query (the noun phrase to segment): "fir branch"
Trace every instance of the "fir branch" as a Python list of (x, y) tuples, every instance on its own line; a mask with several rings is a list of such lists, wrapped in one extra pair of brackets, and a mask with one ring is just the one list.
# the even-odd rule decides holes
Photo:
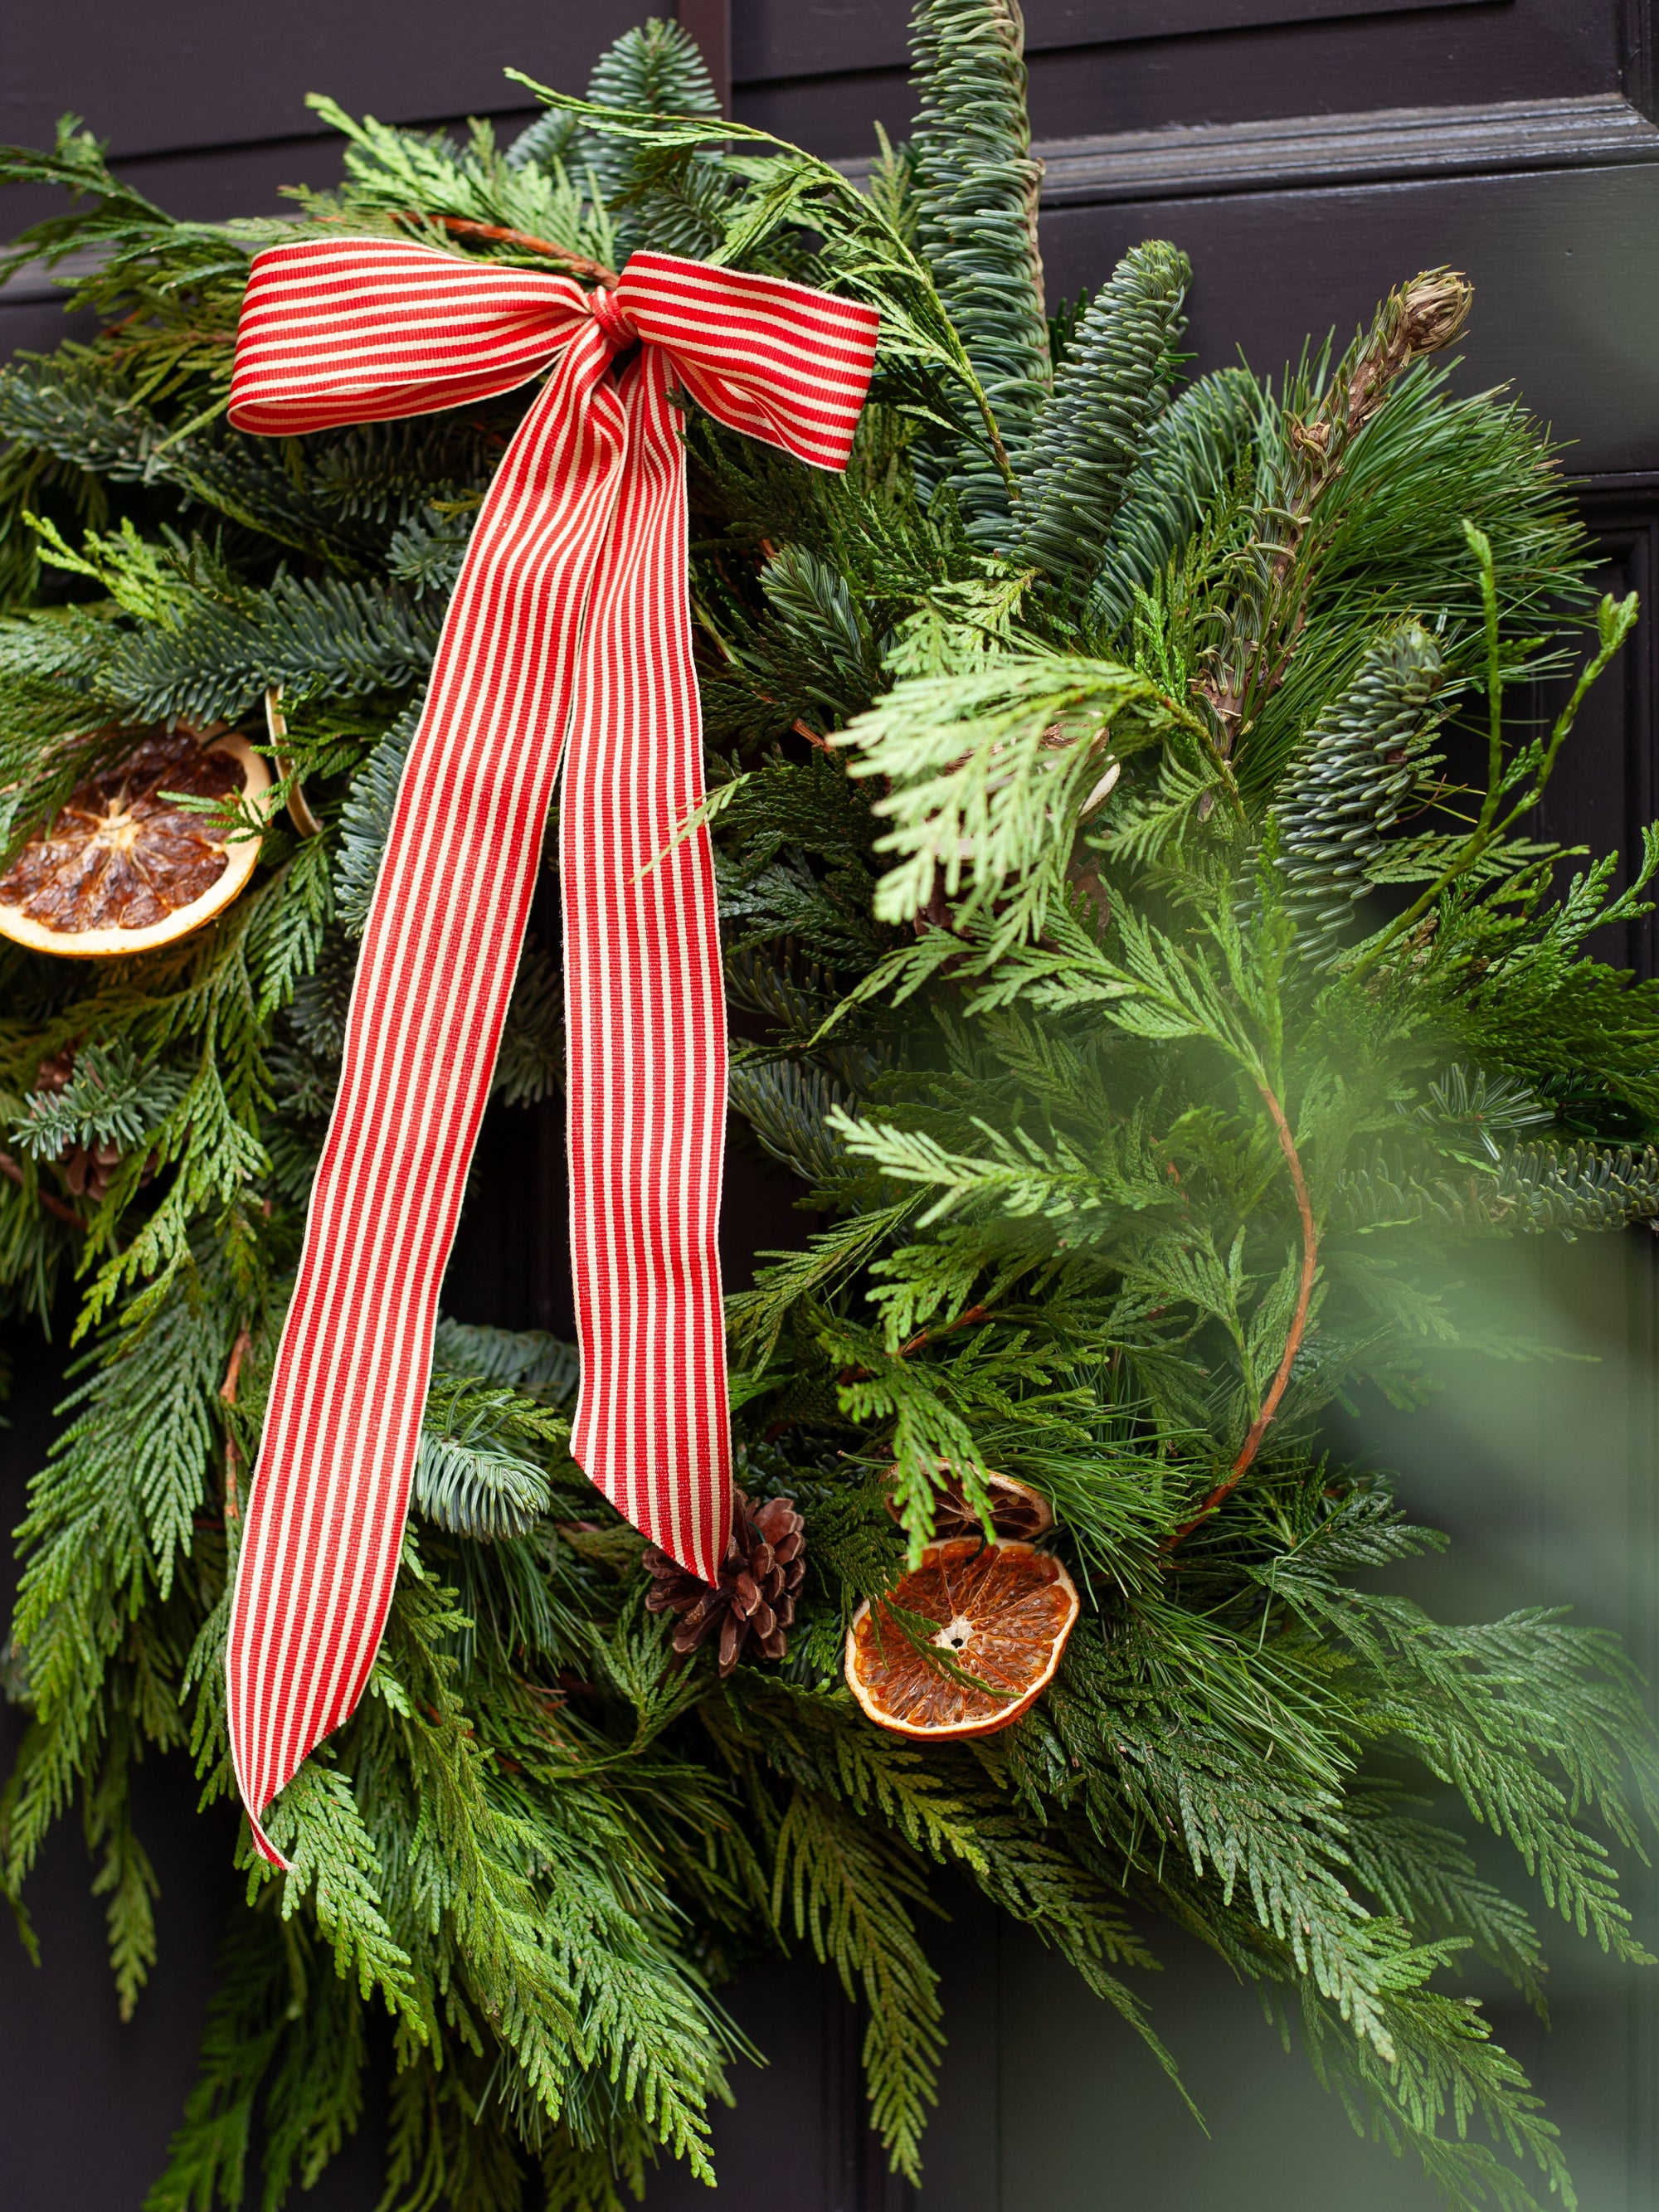
[(336, 910), (345, 930), (359, 937), (367, 923), (369, 902), (389, 832), (399, 782), (420, 720), (421, 702), (406, 708), (382, 738), (351, 783), (342, 813), (334, 888)]
[(73, 1148), (112, 1146), (125, 1152), (138, 1148), (180, 1101), (185, 1079), (174, 1071), (140, 1062), (129, 1043), (118, 1042), (106, 1048), (93, 1042), (76, 1056), (68, 1080), (60, 1087), (31, 1093), (11, 1134), (21, 1151), (38, 1161), (52, 1160)]
[(912, 143), (918, 245), (933, 269), (941, 302), (962, 337), (986, 401), (988, 452), (969, 447), (954, 459), (949, 477), (973, 534), (994, 545), (1005, 538), (1019, 497), (1011, 457), (1022, 453), (1052, 382), (1036, 222), (1039, 168), (1030, 158), (1021, 18), (1012, 0), (923, 0), (915, 16), (911, 45), (922, 99)]
[(1247, 371), (1236, 368), (1214, 372), (1194, 383), (1152, 421), (1141, 443), (1108, 535), (1094, 554), (1096, 574), (1088, 611), (1107, 636), (1114, 636), (1131, 620), (1138, 594), (1149, 593), (1212, 518), (1235, 495), (1234, 487), (1249, 466), (1264, 404), (1262, 393)]
[(1185, 256), (1161, 241), (1151, 241), (1128, 254), (1086, 309), (1030, 440), (1020, 471), (1022, 488), (1018, 557), (1035, 562), (1057, 580), (1085, 586), (1100, 565), (1102, 549), (1152, 425), (1164, 408), (1191, 268)]
[[(510, 1391), (459, 1378), (440, 1378), (429, 1391), (412, 1486), (415, 1509), (438, 1527), (483, 1542), (526, 1534), (550, 1504), (545, 1469), (513, 1446), (539, 1430), (526, 1424), (532, 1418)], [(550, 1433), (559, 1439), (568, 1433), (563, 1422), (555, 1418)]]
[[(594, 131), (577, 138), (581, 159), (605, 202), (617, 212), (617, 252), (622, 255), (641, 246), (694, 254), (707, 250), (719, 234), (715, 209), (730, 187), (715, 159), (702, 150), (665, 162), (653, 159), (648, 146)], [(594, 106), (655, 117), (720, 118), (720, 106), (702, 52), (693, 38), (678, 24), (653, 18), (617, 40), (599, 58), (590, 78), (586, 99)]]
[(1335, 1198), (1344, 1224), (1364, 1231), (1425, 1222), (1476, 1235), (1554, 1232), (1572, 1236), (1659, 1219), (1659, 1152), (1574, 1143), (1529, 1144), (1500, 1147), (1496, 1163), (1450, 1170), (1443, 1160), (1413, 1161), (1405, 1151), (1379, 1141), (1344, 1171)]
[(1374, 867), (1386, 855), (1389, 834), (1434, 760), (1426, 751), (1442, 708), (1435, 705), (1445, 677), (1437, 642), (1414, 624), (1381, 642), (1366, 657), (1352, 686), (1323, 713), (1282, 783), (1274, 811), (1279, 832), (1276, 862), (1286, 879), (1289, 912), (1314, 939), (1313, 957), (1333, 959), (1352, 905), (1370, 889)]
[(1454, 343), (1468, 317), (1472, 292), (1463, 278), (1441, 269), (1424, 274), (1394, 293), (1322, 389), (1297, 394), (1282, 416), (1272, 452), (1265, 453), (1250, 550), (1250, 578), (1221, 620), (1223, 637), (1211, 648), (1200, 691), (1211, 711), (1220, 752), (1228, 758), (1285, 675), (1305, 624), (1307, 597), (1326, 545), (1326, 502), (1341, 496), (1341, 468), (1351, 447), (1388, 401), (1395, 385), (1414, 361)]

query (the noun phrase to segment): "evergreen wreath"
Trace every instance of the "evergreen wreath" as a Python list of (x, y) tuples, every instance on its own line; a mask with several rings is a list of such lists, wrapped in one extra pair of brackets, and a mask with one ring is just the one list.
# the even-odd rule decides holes
[[(1254, 1984), (1354, 2115), (1464, 2204), (1531, 2205), (1522, 2166), (1573, 2202), (1554, 2127), (1456, 1979), (1470, 1953), (1541, 2003), (1540, 1934), (1418, 1795), (1425, 1781), (1512, 1846), (1549, 1907), (1620, 1958), (1643, 1960), (1615, 1875), (1655, 1804), (1656, 1761), (1635, 1676), (1611, 1638), (1542, 1610), (1455, 1628), (1376, 1589), (1373, 1571), (1431, 1546), (1376, 1473), (1325, 1455), (1326, 1408), (1420, 1395), (1439, 1349), (1486, 1340), (1444, 1284), (1449, 1243), (1659, 1220), (1659, 990), (1585, 956), (1594, 930), (1644, 912), (1659, 833), (1629, 888), (1528, 831), (1583, 696), (1632, 629), (1634, 601), (1589, 610), (1589, 551), (1549, 444), (1515, 403), (1452, 395), (1444, 363), (1470, 297), (1445, 270), (1405, 283), (1344, 355), (1315, 348), (1285, 377), (1180, 375), (1185, 259), (1151, 241), (1077, 307), (1044, 313), (1018, 13), (1010, 0), (921, 0), (915, 33), (920, 125), (863, 183), (721, 116), (694, 47), (652, 21), (504, 151), (319, 112), (349, 137), (346, 184), (276, 221), (174, 222), (112, 173), (77, 119), (0, 172), (79, 196), (22, 240), (104, 327), (5, 374), (0, 770), (12, 854), (135, 730), (231, 725), (272, 761), (272, 811), (203, 800), (264, 838), (252, 884), (216, 921), (157, 952), (100, 963), (5, 949), (0, 1269), (13, 1315), (43, 1323), (80, 1285), (66, 1420), (33, 1486), (6, 1683), (31, 1720), (3, 1803), (3, 1881), (15, 1903), (52, 1822), (79, 1802), (125, 2013), (155, 1958), (152, 1869), (128, 1810), (131, 1768), (155, 1751), (194, 1761), (204, 1814), (235, 1847), (219, 1685), (228, 1582), (368, 893), (439, 622), (481, 496), (525, 397), (277, 444), (225, 426), (233, 333), (250, 252), (319, 224), (600, 278), (641, 244), (790, 276), (879, 306), (884, 350), (849, 477), (818, 474), (685, 414), (694, 471), (695, 599), (737, 1047), (733, 1101), (821, 1223), (728, 1304), (747, 1553), (706, 1607), (599, 1501), (566, 1455), (573, 1355), (550, 1338), (444, 1322), (400, 1584), (369, 1697), (278, 1802), (288, 1877), (250, 1855), (191, 2098), (148, 2212), (285, 2201), (358, 2125), (370, 2051), (390, 2043), (388, 2209), (616, 2208), (665, 2154), (708, 2172), (705, 2111), (739, 2044), (714, 1992), (745, 1954), (805, 1948), (862, 2001), (871, 2116), (898, 2171), (915, 2176), (944, 2027), (919, 1916), (945, 1865), (1060, 1952), (1168, 2066), (1139, 1992), (1145, 1908), (1197, 1935)], [(1076, 1581), (1082, 1613), (1050, 1689), (1017, 1728), (931, 1747), (872, 1726), (842, 1684), (846, 1627), (944, 1529), (984, 1528), (1006, 1492)], [(529, 955), (497, 1079), (502, 1109), (546, 1099), (562, 1076), (556, 966)], [(1566, 672), (1571, 696), (1553, 725), (1513, 709)]]

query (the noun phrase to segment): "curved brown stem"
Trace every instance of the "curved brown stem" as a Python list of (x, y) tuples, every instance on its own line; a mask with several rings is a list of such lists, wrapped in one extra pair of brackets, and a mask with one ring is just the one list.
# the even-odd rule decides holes
[[(995, 1316), (989, 1310), (975, 1304), (952, 1320), (933, 1328), (925, 1328), (896, 1349), (892, 1357), (903, 1360), (939, 1337)], [(843, 1382), (869, 1379), (873, 1370), (855, 1367), (842, 1370), (837, 1379)]]
[(442, 216), (436, 219), (453, 234), (482, 238), (514, 246), (524, 251), (554, 258), (576, 275), (587, 276), (598, 283), (613, 286), (620, 280), (618, 272), (559, 245), (512, 228), (453, 216)]
[[(225, 1446), (226, 1472), (224, 1518), (228, 1528), (240, 1518), (240, 1502), (237, 1473), (241, 1458), (234, 1437), (228, 1431)], [(236, 1404), (241, 1364), (251, 1346), (251, 1333), (245, 1328), (239, 1332), (231, 1352), (227, 1373), (219, 1395), (222, 1402), (229, 1408)]]
[(951, 1321), (933, 1328), (922, 1329), (898, 1348), (896, 1358), (905, 1358), (940, 1336), (978, 1323), (993, 1316), (988, 1310), (978, 1304), (973, 1304)]
[(281, 705), (284, 688), (281, 682), (267, 686), (264, 696), (265, 719), (279, 776), (290, 780), (286, 808), (297, 830), (307, 837), (322, 835), (322, 826), (310, 809), (301, 782), (294, 775), (291, 757), (280, 748), (289, 733)]
[(1290, 1171), (1300, 1218), (1303, 1249), (1297, 1300), (1277, 1373), (1225, 1480), (1212, 1491), (1194, 1516), (1163, 1540), (1159, 1551), (1167, 1554), (1216, 1511), (1246, 1474), (1277, 1412), (1305, 1334), (1316, 1267), (1317, 1233), (1304, 1173), (1282, 1104), (1267, 1085), (1258, 1084)]

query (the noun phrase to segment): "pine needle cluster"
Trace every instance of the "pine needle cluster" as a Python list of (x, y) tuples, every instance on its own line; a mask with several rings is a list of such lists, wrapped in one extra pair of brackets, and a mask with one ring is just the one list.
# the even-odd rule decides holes
[[(508, 149), (349, 119), (346, 183), (265, 223), (178, 224), (113, 176), (78, 123), (0, 171), (80, 196), (18, 251), (76, 260), (69, 295), (102, 330), (0, 378), (0, 834), (14, 850), (137, 726), (179, 714), (232, 723), (269, 752), (272, 688), (288, 720), (258, 874), (217, 921), (164, 952), (100, 964), (2, 954), (0, 1285), (17, 1327), (76, 1310), (71, 1395), (31, 1493), (6, 1680), (30, 1721), (0, 1812), (0, 1878), (16, 1902), (52, 1822), (78, 1806), (94, 1854), (119, 2004), (131, 2008), (155, 1957), (154, 1873), (129, 1808), (135, 1762), (166, 1753), (246, 1869), (192, 2092), (148, 2212), (278, 2203), (322, 2171), (389, 2077), (387, 2212), (615, 2212), (665, 2159), (708, 2172), (706, 2114), (741, 2045), (715, 1992), (749, 1955), (816, 1955), (864, 2009), (871, 2116), (900, 2172), (915, 2175), (945, 2033), (931, 1949), (933, 1873), (946, 1865), (1060, 1953), (1160, 2063), (1144, 1912), (1172, 1919), (1251, 1981), (1353, 2113), (1467, 2206), (1572, 2195), (1556, 2131), (1461, 1979), (1471, 1960), (1542, 2004), (1543, 1942), (1522, 1899), (1475, 1869), (1469, 1827), (1506, 1843), (1544, 1909), (1622, 1959), (1641, 1960), (1618, 1869), (1650, 1827), (1659, 1774), (1637, 1680), (1611, 1639), (1548, 1611), (1449, 1628), (1388, 1589), (1389, 1567), (1431, 1544), (1373, 1471), (1327, 1456), (1327, 1410), (1417, 1397), (1448, 1346), (1500, 1350), (1452, 1287), (1460, 1241), (1659, 1224), (1659, 994), (1587, 951), (1596, 930), (1645, 912), (1659, 836), (1613, 896), (1613, 866), (1537, 841), (1533, 811), (1636, 607), (1588, 599), (1589, 553), (1547, 441), (1513, 402), (1453, 396), (1443, 362), (1470, 300), (1445, 270), (1404, 283), (1346, 352), (1180, 382), (1183, 257), (1149, 241), (1048, 337), (1016, 13), (1008, 0), (921, 0), (915, 26), (921, 125), (860, 189), (815, 158), (719, 117), (696, 53), (673, 26), (647, 24)], [(805, 470), (688, 411), (696, 631), (736, 1048), (733, 1102), (821, 1224), (728, 1304), (741, 1483), (804, 1513), (809, 1574), (785, 1661), (672, 1665), (634, 1536), (568, 1458), (572, 1354), (543, 1336), (444, 1322), (398, 1587), (368, 1696), (278, 1801), (283, 1878), (238, 1844), (220, 1686), (228, 1589), (359, 941), (442, 614), (480, 501), (526, 394), (402, 423), (260, 441), (224, 421), (238, 298), (260, 244), (340, 226), (597, 278), (647, 240), (874, 301), (884, 318), (878, 375), (845, 478)], [(1053, 1690), (1005, 1734), (933, 1749), (873, 1729), (840, 1681), (847, 1620), (927, 1539), (942, 1484), (981, 1503), (988, 1469), (1041, 1492), (1085, 1607)], [(526, 959), (493, 1112), (547, 1096), (562, 1075), (557, 957), (547, 945)], [(64, 1183), (64, 1150), (94, 1140), (118, 1157), (96, 1202)], [(1515, 714), (1545, 683), (1565, 698), (1553, 723)]]

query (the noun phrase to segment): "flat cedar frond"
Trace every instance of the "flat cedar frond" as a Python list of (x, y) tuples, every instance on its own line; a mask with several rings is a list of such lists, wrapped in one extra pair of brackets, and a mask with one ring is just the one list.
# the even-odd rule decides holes
[[(1659, 990), (1586, 954), (1649, 908), (1659, 853), (1566, 854), (1534, 832), (1584, 697), (1630, 635), (1633, 600), (1586, 610), (1587, 544), (1547, 439), (1501, 394), (1453, 395), (1441, 362), (1470, 304), (1449, 271), (1403, 282), (1345, 354), (1315, 341), (1288, 374), (1179, 375), (1185, 259), (1154, 240), (1052, 322), (1044, 313), (1019, 24), (1012, 0), (920, 0), (920, 127), (866, 182), (719, 112), (702, 59), (679, 26), (647, 23), (507, 149), (319, 112), (347, 137), (345, 183), (276, 222), (181, 224), (134, 191), (74, 121), (50, 151), (0, 155), (0, 175), (80, 194), (15, 250), (58, 266), (102, 333), (0, 375), (0, 819), (10, 856), (151, 723), (222, 720), (282, 758), (255, 875), (216, 921), (156, 953), (100, 962), (0, 947), (0, 1298), (86, 1344), (30, 1496), (4, 1681), (27, 1722), (0, 1812), (0, 1887), (15, 1899), (56, 1818), (79, 1805), (122, 2009), (138, 2001), (162, 1928), (131, 1778), (149, 1750), (189, 1750), (211, 1820), (231, 1794), (222, 1671), (234, 1560), (370, 907), (447, 604), (489, 487), (533, 388), (404, 421), (262, 440), (231, 429), (223, 409), (248, 258), (273, 239), (365, 232), (600, 283), (640, 244), (818, 286), (879, 310), (877, 374), (844, 477), (685, 415), (694, 627), (726, 976), (735, 1109), (813, 1212), (726, 1302), (735, 1454), (746, 1497), (789, 1498), (805, 1522), (805, 1573), (781, 1661), (673, 1653), (632, 1530), (568, 1458), (577, 1353), (546, 1333), (441, 1318), (402, 1565), (366, 1694), (271, 1812), (296, 1873), (250, 1868), (205, 2021), (199, 2075), (146, 2212), (271, 2211), (320, 2176), (385, 2087), (386, 2201), (404, 2212), (624, 2212), (665, 2159), (709, 2176), (708, 2112), (742, 2045), (714, 1986), (757, 1947), (823, 1959), (861, 2007), (871, 2114), (896, 2167), (915, 2177), (948, 2021), (925, 1935), (940, 1867), (1055, 1949), (1169, 2070), (1139, 1986), (1162, 1915), (1253, 1984), (1361, 2129), (1415, 2156), (1456, 2206), (1530, 2207), (1524, 2166), (1571, 2205), (1560, 2145), (1525, 2076), (1456, 1984), (1474, 1957), (1541, 2005), (1540, 1941), (1510, 1877), (1620, 1961), (1644, 1958), (1618, 1875), (1659, 1799), (1654, 1735), (1618, 1644), (1547, 1607), (1448, 1627), (1393, 1591), (1402, 1563), (1442, 1540), (1325, 1446), (1328, 1416), (1423, 1402), (1447, 1353), (1542, 1357), (1466, 1296), (1447, 1255), (1469, 1237), (1583, 1236), (1659, 1218)], [(872, 1726), (842, 1685), (848, 1621), (952, 1522), (989, 1511), (997, 1475), (1024, 1484), (1082, 1599), (1058, 1676), (1017, 1725), (976, 1741), (921, 1745)], [(506, 1022), (490, 1113), (554, 1100), (563, 1082), (562, 976), (532, 936)], [(1532, 685), (1567, 673), (1569, 705), (1540, 726)], [(1435, 1778), (1432, 1809), (1399, 1791), (1400, 1759)]]
[(418, 2023), (420, 2015), (410, 1960), (392, 1936), (381, 1908), (374, 1852), (345, 1776), (307, 1765), (286, 1790), (277, 1808), (269, 1815), (274, 1838), (294, 1863), (290, 1893), (300, 1899), (313, 1891), (319, 1928), (333, 1944), (336, 1971), (343, 1978), (354, 1978), (362, 1997), (376, 1991), (389, 2008)]
[(858, 749), (850, 772), (860, 777), (884, 776), (891, 788), (875, 810), (895, 823), (877, 848), (900, 855), (875, 892), (875, 912), (883, 921), (908, 921), (928, 908), (938, 888), (950, 902), (966, 890), (958, 911), (965, 922), (994, 904), (1013, 882), (1022, 889), (997, 937), (1040, 933), (1059, 867), (1063, 867), (1092, 796), (1114, 763), (1151, 744), (1167, 719), (1156, 688), (1128, 668), (1084, 661), (1003, 659), (977, 675), (911, 678), (848, 728), (843, 742)]
[(797, 1790), (778, 1825), (773, 1912), (776, 1920), (789, 1915), (795, 1935), (807, 1938), (819, 1960), (836, 1965), (848, 1995), (861, 1994), (868, 2008), (863, 2055), (873, 2124), (900, 2172), (920, 2176), (920, 2145), (943, 2039), (936, 1976), (921, 1950), (906, 1906), (926, 1905), (926, 1892), (902, 1859), (871, 1828), (832, 1803)]

